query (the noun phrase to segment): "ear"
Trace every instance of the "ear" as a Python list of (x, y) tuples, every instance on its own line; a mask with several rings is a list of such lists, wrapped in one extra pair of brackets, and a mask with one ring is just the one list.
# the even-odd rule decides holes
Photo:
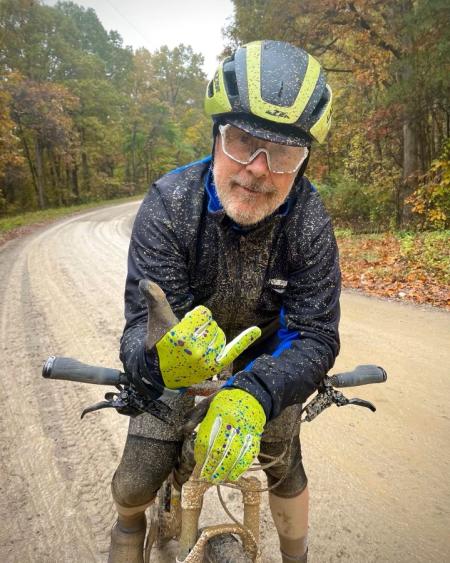
[(172, 310), (167, 300), (164, 291), (155, 283), (144, 279), (139, 282), (139, 288), (146, 301), (148, 312), (146, 344), (148, 351), (170, 330), (179, 322)]

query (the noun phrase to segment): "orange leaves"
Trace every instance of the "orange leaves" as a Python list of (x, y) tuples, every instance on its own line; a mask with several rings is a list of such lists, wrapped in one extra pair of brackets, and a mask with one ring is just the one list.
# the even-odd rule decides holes
[(406, 202), (410, 204), (414, 213), (420, 216), (422, 220), (422, 227), (444, 228), (448, 226), (450, 219), (450, 140), (447, 139), (439, 158), (433, 161), (428, 172), (420, 178), (419, 186)]
[(400, 236), (391, 234), (375, 235), (338, 235), (344, 287), (358, 289), (369, 294), (443, 307), (450, 310), (450, 283), (449, 274), (450, 256), (448, 251), (450, 234), (427, 233)]
[(377, 140), (381, 140), (392, 137), (402, 124), (402, 115), (403, 109), (400, 104), (393, 103), (385, 107), (379, 107), (370, 112), (367, 118), (367, 127), (366, 125), (367, 138), (372, 142)]
[(79, 107), (79, 100), (64, 85), (47, 82), (36, 82), (24, 79), (15, 83), (10, 90), (12, 101), (11, 106), (13, 118), (19, 126), (34, 132), (42, 144), (60, 149), (69, 145), (75, 137), (73, 126), (72, 113)]

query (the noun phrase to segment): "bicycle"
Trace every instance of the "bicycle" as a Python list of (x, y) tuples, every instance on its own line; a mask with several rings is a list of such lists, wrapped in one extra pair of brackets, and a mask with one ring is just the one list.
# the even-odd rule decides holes
[[(193, 448), (196, 427), (206, 413), (210, 400), (223, 384), (219, 379), (194, 385), (185, 392), (191, 395), (205, 398), (194, 409), (190, 419), (185, 426), (186, 437), (184, 441), (178, 472), (190, 476), (184, 483), (180, 492), (174, 485), (172, 475), (163, 483), (156, 500), (150, 508), (150, 523), (145, 548), (145, 563), (149, 563), (153, 547), (161, 548), (172, 538), (178, 539), (179, 544), (177, 562), (190, 563), (245, 563), (261, 561), (259, 542), (260, 508), (262, 485), (256, 477), (243, 476), (235, 483), (224, 484), (242, 491), (244, 508), (243, 523), (238, 522), (228, 511), (218, 488), (219, 499), (233, 523), (226, 523), (199, 529), (199, 520), (205, 492), (211, 485), (198, 479), (199, 468), (195, 467)], [(71, 358), (50, 356), (45, 363), (42, 372), (44, 378), (66, 380), (101, 385), (111, 385), (117, 387), (117, 392), (107, 392), (103, 401), (85, 409), (82, 413), (82, 418), (88, 413), (105, 408), (115, 408), (120, 414), (133, 415), (147, 412), (169, 421), (170, 409), (163, 401), (145, 398), (135, 390), (127, 373), (114, 369), (88, 365)], [(350, 387), (386, 381), (387, 375), (383, 368), (373, 365), (359, 366), (352, 371), (325, 377), (318, 388), (318, 392), (300, 412), (301, 422), (310, 422), (331, 405), (343, 406), (351, 404), (368, 408), (375, 412), (375, 406), (369, 402), (358, 398), (348, 399), (336, 388)], [(152, 284), (155, 298), (152, 307), (157, 308), (156, 317), (161, 320), (161, 310), (165, 313), (167, 323), (175, 322), (163, 293), (156, 284)], [(149, 303), (149, 335), (150, 329), (151, 304)]]

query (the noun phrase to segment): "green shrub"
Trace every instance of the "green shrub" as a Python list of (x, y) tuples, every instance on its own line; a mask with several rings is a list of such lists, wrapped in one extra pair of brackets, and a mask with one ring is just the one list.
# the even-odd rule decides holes
[(333, 174), (327, 178), (325, 182), (318, 185), (318, 189), (335, 224), (339, 228), (349, 228), (357, 232), (375, 232), (388, 229), (393, 206), (390, 196), (371, 186), (365, 186), (347, 175), (339, 174)]

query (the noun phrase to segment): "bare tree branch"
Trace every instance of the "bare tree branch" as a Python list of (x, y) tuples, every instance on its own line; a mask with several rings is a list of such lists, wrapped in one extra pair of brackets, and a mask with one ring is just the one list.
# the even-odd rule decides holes
[(355, 70), (349, 69), (343, 69), (335, 68), (323, 67), (326, 72), (346, 73), (353, 73), (354, 71)]
[(318, 46), (314, 48), (316, 56), (321, 56), (327, 51), (337, 42), (339, 38), (337, 37), (333, 39), (326, 45)]
[(377, 42), (379, 46), (386, 50), (390, 52), (398, 59), (400, 59), (402, 55), (401, 51), (397, 49), (392, 45), (389, 44), (373, 30), (373, 27), (369, 23), (362, 15), (355, 6), (353, 2), (348, 2), (347, 6), (348, 6), (352, 13), (356, 15), (360, 27), (364, 29), (369, 32), (370, 36)]

